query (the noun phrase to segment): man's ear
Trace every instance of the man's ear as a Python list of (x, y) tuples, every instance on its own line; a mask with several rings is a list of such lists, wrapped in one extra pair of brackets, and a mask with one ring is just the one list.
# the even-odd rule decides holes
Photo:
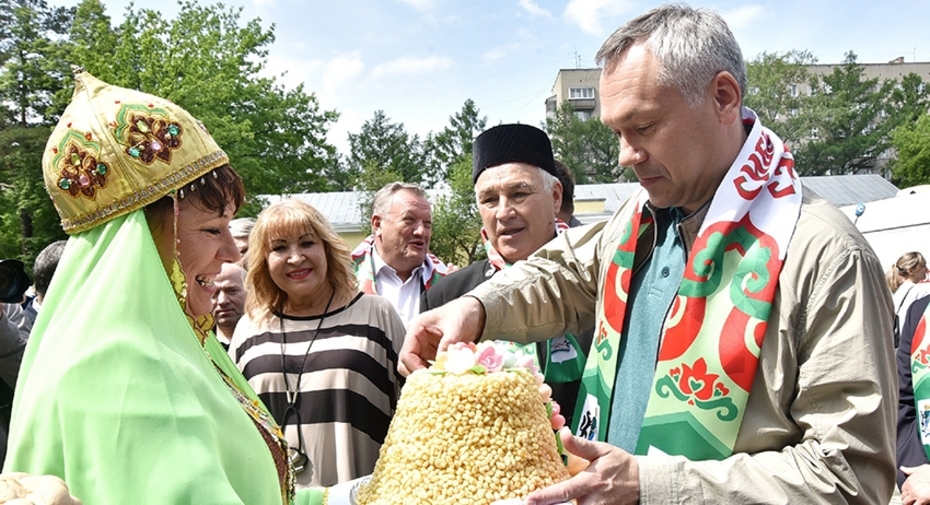
[(553, 186), (552, 195), (554, 203), (554, 215), (558, 215), (560, 211), (563, 194), (563, 187), (560, 181), (557, 180)]
[(371, 224), (372, 234), (376, 237), (380, 236), (381, 221), (381, 217), (377, 215), (373, 215), (371, 218)]
[(723, 71), (717, 74), (711, 82), (709, 86), (709, 92), (713, 101), (715, 111), (720, 118), (721, 122), (725, 124), (732, 124), (732, 122), (741, 120), (741, 105), (742, 93), (736, 80), (729, 72)]

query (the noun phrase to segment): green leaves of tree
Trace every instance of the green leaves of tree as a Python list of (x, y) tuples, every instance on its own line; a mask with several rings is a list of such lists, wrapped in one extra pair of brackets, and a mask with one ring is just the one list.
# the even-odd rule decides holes
[(565, 101), (557, 111), (555, 117), (547, 118), (544, 127), (551, 140), (555, 157), (571, 169), (577, 184), (602, 183), (612, 183), (625, 179), (623, 168), (618, 165), (619, 145), (616, 135), (597, 118), (583, 120), (576, 115), (571, 104)]
[(230, 157), (231, 163), (243, 177), (248, 195), (307, 192), (327, 189), (326, 169), (335, 163), (335, 148), (324, 139), (328, 126), (339, 117), (332, 111), (321, 111), (314, 95), (305, 93), (302, 86), (289, 90), (271, 78), (261, 75), (270, 44), (274, 41), (273, 27), (265, 30), (257, 19), (240, 22), (241, 9), (228, 8), (220, 4), (204, 6), (194, 1), (182, 1), (177, 19), (167, 20), (157, 11), (128, 6), (122, 25), (113, 28), (100, 0), (84, 0), (78, 8), (71, 33), (72, 53), (75, 61), (100, 78), (113, 84), (137, 89), (167, 98), (182, 106), (203, 122)]

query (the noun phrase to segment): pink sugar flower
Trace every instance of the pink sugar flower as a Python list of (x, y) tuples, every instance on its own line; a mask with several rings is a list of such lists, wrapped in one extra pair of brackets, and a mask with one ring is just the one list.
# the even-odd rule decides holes
[(497, 348), (490, 342), (478, 344), (476, 355), (476, 362), (487, 370), (488, 373), (492, 373), (501, 371), (504, 365), (504, 356), (498, 352)]

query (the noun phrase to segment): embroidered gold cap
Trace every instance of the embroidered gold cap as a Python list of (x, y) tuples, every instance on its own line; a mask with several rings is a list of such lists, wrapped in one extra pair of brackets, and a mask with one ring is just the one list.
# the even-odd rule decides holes
[(180, 107), (167, 100), (148, 94), (107, 84), (81, 69), (75, 69), (75, 88), (71, 101), (49, 139), (43, 157), (43, 170), (46, 187), (61, 217), (63, 230), (70, 235), (85, 231), (114, 218), (141, 208), (188, 184), (219, 166), (228, 163), (228, 156), (219, 147), (202, 123)]

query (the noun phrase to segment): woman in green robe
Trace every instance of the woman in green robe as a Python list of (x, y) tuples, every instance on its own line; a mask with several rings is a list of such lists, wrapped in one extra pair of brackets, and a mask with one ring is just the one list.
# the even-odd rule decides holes
[(59, 475), (85, 504), (99, 505), (152, 504), (320, 504), (329, 493), (313, 488), (295, 494), (282, 433), (211, 333), (210, 298), (221, 263), (239, 258), (227, 224), (243, 201), (242, 182), (202, 123), (165, 99), (109, 85), (78, 69), (73, 99), (51, 136), (42, 160), (46, 187), (61, 216), (63, 229), (71, 236), (27, 346), (16, 391), (8, 454), (3, 471)]

